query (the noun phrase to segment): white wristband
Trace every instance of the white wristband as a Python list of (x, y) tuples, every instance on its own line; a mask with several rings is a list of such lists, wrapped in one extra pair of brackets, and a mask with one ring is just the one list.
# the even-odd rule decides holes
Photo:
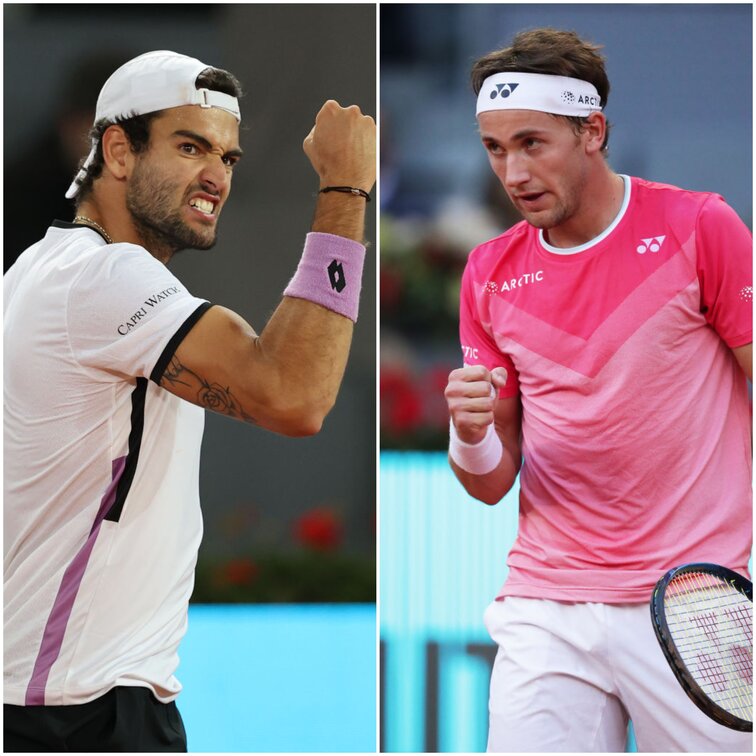
[(449, 454), (453, 461), (462, 469), (472, 474), (479, 475), (484, 475), (494, 470), (500, 462), (503, 452), (503, 447), (500, 439), (494, 428), (494, 424), (489, 425), (484, 438), (476, 444), (470, 444), (462, 441), (458, 436), (452, 421), (450, 427), (450, 435)]

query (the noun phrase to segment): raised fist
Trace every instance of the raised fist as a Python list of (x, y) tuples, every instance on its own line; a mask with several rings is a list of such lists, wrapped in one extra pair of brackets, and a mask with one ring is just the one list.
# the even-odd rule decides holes
[(460, 440), (466, 443), (475, 444), (482, 440), (488, 427), (494, 422), (494, 412), (499, 391), (507, 383), (507, 371), (499, 366), (491, 371), (481, 365), (475, 365), (453, 370), (450, 374), (445, 394), (451, 418)]
[(304, 141), (303, 149), (320, 178), (320, 187), (331, 186), (348, 186), (369, 192), (375, 183), (376, 175), (376, 125), (371, 117), (363, 115), (356, 105), (343, 108), (334, 100), (327, 100), (315, 118), (315, 125)]

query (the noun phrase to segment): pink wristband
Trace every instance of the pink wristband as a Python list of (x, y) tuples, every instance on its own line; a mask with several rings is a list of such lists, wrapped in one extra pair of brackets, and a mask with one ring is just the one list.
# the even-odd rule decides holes
[(308, 300), (340, 314), (356, 322), (358, 311), (362, 272), (366, 251), (365, 247), (360, 243), (347, 238), (321, 232), (311, 232), (307, 234), (302, 256), (295, 274), (284, 291), (284, 295)]
[(493, 424), (489, 425), (484, 438), (476, 444), (470, 444), (460, 440), (452, 421), (450, 427), (450, 434), (449, 455), (460, 468), (472, 474), (479, 475), (487, 474), (496, 468), (503, 454), (503, 446)]

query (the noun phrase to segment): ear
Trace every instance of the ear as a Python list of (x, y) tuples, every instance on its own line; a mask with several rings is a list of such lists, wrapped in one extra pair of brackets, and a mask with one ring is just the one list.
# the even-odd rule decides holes
[(115, 125), (107, 128), (101, 137), (104, 163), (116, 179), (126, 179), (130, 175), (134, 161), (134, 155), (131, 150), (130, 142), (122, 127)]
[(601, 151), (601, 147), (605, 139), (607, 127), (607, 119), (603, 113), (596, 111), (587, 116), (584, 129), (586, 153), (593, 154)]

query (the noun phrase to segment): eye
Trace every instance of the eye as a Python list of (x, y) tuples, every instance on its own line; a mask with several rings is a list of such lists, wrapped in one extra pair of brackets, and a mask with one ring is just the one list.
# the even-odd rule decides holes
[(529, 137), (524, 140), (524, 145), (526, 149), (533, 149), (539, 145), (540, 145), (540, 140), (533, 137)]
[(222, 159), (223, 163), (228, 167), (233, 168), (239, 161), (239, 156), (223, 156)]
[(179, 146), (179, 150), (188, 155), (195, 155), (199, 154), (199, 149), (196, 144), (190, 143), (181, 143)]
[(493, 141), (485, 141), (484, 144), (485, 149), (492, 155), (499, 155), (503, 154), (503, 150), (499, 144)]

